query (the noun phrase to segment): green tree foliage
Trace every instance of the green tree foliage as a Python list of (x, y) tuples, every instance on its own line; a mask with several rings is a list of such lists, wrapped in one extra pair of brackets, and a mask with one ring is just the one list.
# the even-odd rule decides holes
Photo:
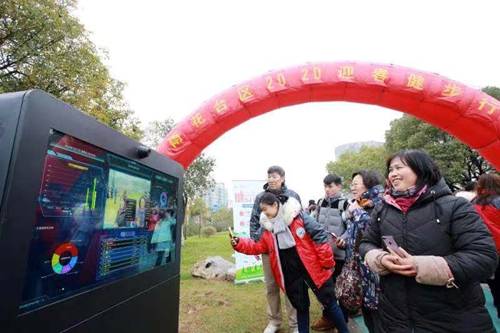
[(360, 170), (365, 169), (377, 171), (382, 177), (385, 173), (385, 160), (387, 155), (384, 147), (374, 147), (364, 146), (357, 152), (346, 152), (339, 157), (337, 161), (332, 161), (328, 163), (326, 168), (329, 173), (334, 173), (340, 176), (344, 179), (344, 187), (348, 187), (353, 173)]
[(500, 88), (492, 86), (488, 86), (484, 88), (483, 87), (482, 91), (500, 101)]
[(217, 232), (216, 228), (213, 226), (206, 226), (202, 228), (201, 229), (201, 233), (200, 231), (201, 236), (206, 237), (208, 237), (207, 238), (216, 234)]
[(200, 217), (205, 218), (209, 215), (209, 210), (204, 201), (201, 197), (199, 197), (194, 200), (193, 200), (191, 206), (190, 204), (190, 208), (191, 216), (193, 217), (202, 216)]
[(0, 5), (0, 93), (25, 90), (37, 88), (45, 91), (83, 111), (109, 126), (135, 139), (139, 139), (142, 135), (139, 122), (125, 104), (122, 94), (124, 84), (112, 78), (101, 59), (105, 56), (90, 40), (84, 26), (71, 13), (75, 8), (77, 0), (19, 0), (11, 1), (1, 0)]
[[(448, 185), (454, 190), (464, 187), (468, 182), (476, 180), (482, 174), (494, 170), (492, 166), (474, 150), (463, 144), (447, 133), (409, 115), (404, 116), (391, 122), (390, 128), (386, 133), (386, 140), (385, 147), (373, 148), (364, 147), (358, 153), (350, 152), (343, 155), (336, 161), (327, 163), (327, 170), (337, 174), (348, 180), (354, 171), (361, 169), (371, 169), (376, 170), (383, 174), (385, 173), (385, 159), (390, 155), (402, 149), (423, 149), (429, 153), (439, 166)], [(500, 101), (500, 88), (489, 86), (481, 89), (486, 93)]]
[[(215, 166), (215, 159), (201, 154), (188, 168), (185, 174), (184, 181), (184, 194), (183, 192), (184, 204), (186, 209), (185, 220), (183, 226), (183, 231), (184, 239), (188, 237), (187, 223), (190, 219), (190, 214), (194, 214), (190, 202), (194, 202), (195, 203), (201, 201), (207, 210), (206, 206), (201, 197), (205, 193), (215, 186), (215, 182), (211, 175), (211, 173)], [(200, 219), (200, 229), (205, 215), (199, 213)], [(197, 213), (196, 207), (194, 213)]]
[(191, 221), (189, 223), (191, 227), (186, 231), (186, 237), (190, 236), (194, 233), (194, 229), (201, 237), (202, 230), (210, 214), (210, 212), (204, 201), (201, 197), (198, 197), (191, 201), (189, 205), (190, 219)]
[[(184, 202), (186, 206), (189, 201), (193, 201), (196, 197), (200, 197), (215, 186), (215, 182), (211, 175), (215, 166), (215, 159), (202, 153), (199, 157), (196, 158), (186, 171), (184, 181)], [(157, 120), (150, 122), (145, 131), (145, 135), (142, 141), (145, 144), (151, 147), (157, 147), (171, 130), (174, 128), (175, 124), (171, 117), (163, 120)]]
[(162, 141), (170, 131), (174, 128), (175, 124), (172, 118), (168, 118), (163, 120), (155, 120), (149, 123), (145, 131), (144, 132), (144, 136), (142, 140), (143, 143), (150, 147), (156, 148), (160, 145)]
[(184, 191), (186, 200), (192, 200), (197, 197), (201, 196), (205, 193), (213, 188), (215, 184), (215, 182), (211, 175), (212, 171), (214, 170), (215, 164), (215, 159), (206, 155), (202, 153), (199, 157), (196, 158), (186, 171), (185, 176)]
[(386, 148), (389, 153), (393, 153), (403, 149), (422, 149), (428, 152), (438, 165), (448, 185), (454, 190), (464, 186), (469, 182), (476, 179), (482, 174), (491, 170), (491, 166), (479, 155), (473, 150), (460, 142), (445, 132), (419, 120), (409, 115), (404, 116), (391, 122), (391, 128), (386, 133)]
[(212, 225), (214, 225), (218, 232), (227, 230), (227, 227), (233, 226), (233, 210), (231, 209), (226, 208), (222, 208), (215, 212), (211, 215), (211, 221)]
[[(391, 127), (386, 133), (386, 148), (389, 153), (393, 153), (403, 149), (423, 149), (427, 151), (437, 163), (440, 168), (447, 183), (454, 190), (464, 187), (468, 182), (476, 180), (482, 174), (493, 170), (492, 166), (474, 150), (459, 141), (445, 132), (409, 115), (404, 116), (391, 122)], [(487, 87), (482, 90), (495, 98), (500, 100), (500, 88), (494, 87)]]

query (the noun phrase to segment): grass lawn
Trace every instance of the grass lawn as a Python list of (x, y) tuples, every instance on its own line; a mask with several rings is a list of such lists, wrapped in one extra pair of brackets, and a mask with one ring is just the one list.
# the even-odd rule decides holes
[[(216, 332), (249, 333), (262, 332), (267, 324), (265, 289), (264, 284), (260, 282), (238, 285), (229, 282), (209, 281), (191, 277), (191, 269), (196, 262), (210, 256), (218, 255), (230, 261), (235, 262), (232, 257), (233, 251), (229, 243), (227, 233), (223, 232), (208, 238), (191, 237), (187, 239), (182, 249), (180, 300), (180, 325), (179, 332), (185, 333), (202, 332)], [(312, 299), (311, 320), (319, 316), (320, 312), (318, 303)], [(287, 328), (281, 332), (288, 332)]]

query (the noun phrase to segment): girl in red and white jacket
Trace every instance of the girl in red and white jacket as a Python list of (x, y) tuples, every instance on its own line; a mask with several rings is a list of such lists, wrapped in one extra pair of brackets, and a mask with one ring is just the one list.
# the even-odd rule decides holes
[(307, 214), (301, 214), (301, 205), (295, 198), (282, 196), (278, 197), (271, 193), (266, 193), (261, 197), (260, 204), (261, 212), (260, 223), (264, 230), (260, 239), (256, 242), (249, 238), (231, 237), (231, 243), (235, 250), (248, 255), (269, 254), (273, 275), (280, 288), (285, 292), (293, 306), (296, 308), (299, 333), (309, 332), (309, 305), (308, 288), (311, 288), (322, 305), (329, 320), (334, 323), (340, 333), (348, 332), (344, 317), (335, 297), (335, 287), (331, 278), (332, 274), (332, 269), (335, 265), (328, 235), (321, 225)]

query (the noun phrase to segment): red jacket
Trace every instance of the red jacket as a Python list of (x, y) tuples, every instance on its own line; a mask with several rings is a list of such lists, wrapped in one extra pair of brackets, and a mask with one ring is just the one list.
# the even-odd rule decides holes
[[(319, 289), (332, 275), (332, 269), (335, 265), (332, 249), (329, 243), (329, 237), (320, 224), (307, 214), (300, 214), (293, 217), (285, 218), (285, 222), (288, 224), (296, 244), (297, 252), (311, 278)], [(249, 238), (240, 238), (238, 243), (235, 247), (235, 251), (250, 255), (254, 255), (268, 253), (273, 275), (280, 287), (284, 291), (284, 280), (280, 264), (276, 238), (270, 230), (272, 226), (266, 219), (264, 213), (261, 216), (261, 225), (265, 229), (260, 240), (256, 242)], [(283, 208), (285, 211), (284, 216), (290, 216), (289, 211), (291, 207), (295, 205), (293, 198), (289, 198)]]
[(475, 207), (477, 211), (480, 215), (483, 220), (490, 231), (495, 241), (497, 252), (500, 252), (500, 209), (499, 209), (492, 205), (480, 205), (476, 204)]

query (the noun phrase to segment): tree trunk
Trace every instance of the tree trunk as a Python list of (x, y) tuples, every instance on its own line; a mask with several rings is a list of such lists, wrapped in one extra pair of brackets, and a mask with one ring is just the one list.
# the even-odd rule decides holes
[(186, 225), (184, 222), (181, 227), (181, 246), (183, 246), (187, 238), (186, 233)]
[(187, 224), (189, 220), (190, 216), (190, 212), (189, 208), (188, 201), (189, 200), (185, 199), (185, 203), (184, 212), (185, 210), (184, 219), (181, 228), (181, 246), (183, 245), (187, 238)]
[(202, 222), (201, 215), (198, 215), (199, 232), (199, 238), (201, 238), (201, 236)]

